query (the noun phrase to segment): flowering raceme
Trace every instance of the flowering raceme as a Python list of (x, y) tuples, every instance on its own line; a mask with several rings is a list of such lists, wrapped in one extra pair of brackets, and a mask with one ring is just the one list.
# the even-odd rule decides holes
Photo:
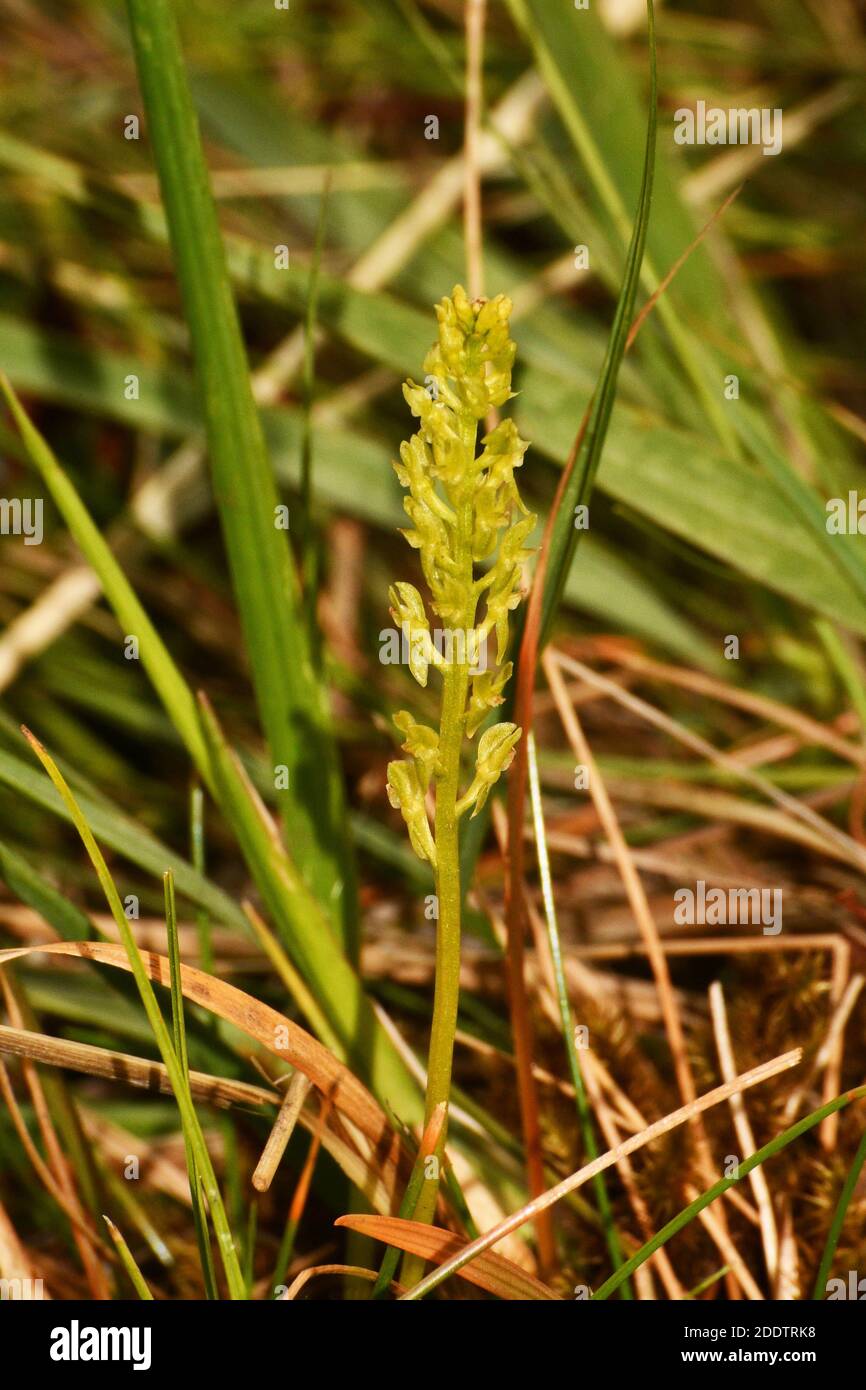
[[(428, 821), (425, 798), (432, 777), (437, 787), (437, 815), (448, 763), (458, 767), (463, 736), (473, 737), (492, 709), (501, 704), (512, 665), (505, 661), (510, 613), (519, 603), (524, 544), (536, 522), (520, 499), (514, 476), (527, 448), (511, 419), (503, 419), (481, 439), (481, 453), (475, 453), (479, 422), (511, 398), (511, 374), (516, 348), (509, 335), (510, 300), (502, 294), (489, 301), (471, 301), (459, 284), (437, 307), (439, 338), (424, 362), (426, 386), (407, 381), (403, 395), (420, 424), (416, 435), (402, 445), (396, 471), (408, 494), (403, 503), (412, 525), (402, 533), (419, 554), (434, 613), (447, 628), (463, 633), (465, 640), (445, 654), (436, 646), (422, 595), (409, 582), (397, 582), (390, 590), (391, 614), (407, 640), (412, 674), (424, 687), (431, 665), (444, 679), (442, 721), (438, 734), (403, 711), (395, 719), (411, 761), (392, 761), (388, 770), (388, 797), (404, 816), (415, 852), (437, 866), (437, 846)], [(476, 815), (495, 782), (511, 761), (521, 732), (513, 723), (499, 723), (486, 730), (479, 740), (475, 774), (465, 794), (456, 798), (454, 810), (457, 819), (471, 807)], [(468, 653), (483, 651), (490, 633), (495, 633), (497, 666), (473, 673)], [(476, 578), (476, 564), (487, 566)]]
[[(512, 758), (522, 731), (512, 722), (498, 722), (479, 733), (473, 778), (461, 795), (463, 740), (474, 737), (503, 698), (512, 667), (506, 660), (510, 613), (519, 603), (524, 544), (536, 522), (521, 502), (514, 476), (527, 447), (508, 418), (486, 432), (476, 453), (479, 423), (510, 399), (515, 346), (509, 335), (510, 301), (504, 296), (471, 302), (460, 285), (437, 306), (439, 338), (424, 362), (425, 387), (407, 381), (403, 392), (420, 428), (402, 447), (396, 473), (408, 493), (403, 503), (412, 525), (402, 533), (418, 553), (437, 623), (433, 633), (423, 597), (412, 584), (400, 581), (390, 589), (391, 612), (407, 647), (410, 671), (424, 687), (431, 667), (442, 676), (442, 698), (439, 731), (400, 711), (395, 718), (408, 758), (388, 764), (388, 792), (391, 803), (402, 811), (415, 852), (433, 865), (436, 877), (437, 950), (434, 1001), (427, 1074), (425, 1127), (438, 1126), (432, 1169), (416, 1160), (417, 1197), (406, 1211), (421, 1223), (433, 1219), (444, 1152), (459, 994), (462, 891), (459, 860), (459, 821), (468, 809), (475, 816)], [(495, 634), (496, 664), (479, 662), (489, 634)], [(431, 784), (435, 789), (435, 819), (431, 828), (426, 804)]]

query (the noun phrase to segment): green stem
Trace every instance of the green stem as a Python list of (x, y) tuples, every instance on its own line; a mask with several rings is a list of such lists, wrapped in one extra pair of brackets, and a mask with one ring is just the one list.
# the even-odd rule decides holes
[[(458, 801), (460, 796), (461, 759), (470, 676), (470, 634), (474, 626), (476, 605), (472, 554), (473, 508), (471, 490), (459, 505), (454, 534), (454, 558), (467, 601), (443, 678), (443, 700), (439, 734), (440, 768), (436, 790), (435, 832), (438, 917), (436, 948), (434, 1000), (429, 1051), (425, 1113), (425, 1125), (439, 1104), (449, 1105), (453, 1054), (459, 995), (462, 890), (460, 874)], [(438, 1197), (440, 1161), (447, 1137), (447, 1113), (436, 1151), (435, 1175), (424, 1181), (414, 1215), (416, 1221), (431, 1222)], [(464, 441), (469, 459), (474, 456), (476, 428), (474, 419), (466, 428)], [(404, 1279), (411, 1277), (414, 1261), (404, 1266)]]

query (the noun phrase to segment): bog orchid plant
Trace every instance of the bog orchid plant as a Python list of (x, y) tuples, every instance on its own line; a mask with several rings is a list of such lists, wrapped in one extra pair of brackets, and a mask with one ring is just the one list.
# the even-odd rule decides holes
[[(461, 897), (459, 862), (459, 821), (468, 812), (475, 816), (512, 758), (522, 731), (513, 722), (494, 723), (479, 735), (473, 775), (461, 792), (464, 741), (475, 736), (491, 711), (501, 704), (513, 664), (505, 660), (509, 635), (509, 615), (520, 603), (524, 544), (536, 522), (520, 499), (514, 476), (527, 448), (511, 419), (504, 419), (477, 441), (480, 422), (511, 398), (511, 376), (516, 348), (509, 335), (510, 300), (505, 296), (472, 302), (459, 284), (436, 308), (439, 325), (438, 340), (424, 361), (425, 387), (408, 380), (403, 396), (421, 426), (401, 448), (396, 471), (408, 494), (403, 503), (413, 526), (402, 533), (419, 554), (432, 610), (443, 626), (433, 631), (422, 594), (411, 583), (397, 582), (390, 591), (391, 612), (407, 644), (411, 674), (425, 687), (432, 667), (443, 680), (439, 731), (400, 711), (395, 718), (408, 758), (388, 765), (388, 791), (391, 803), (402, 811), (415, 852), (434, 866), (438, 912), (435, 991), (426, 1098), (427, 1122), (449, 1096), (459, 988)], [(426, 1182), (414, 1215), (430, 1220), (436, 1202), (437, 1180)], [(489, 635), (495, 634), (496, 661), (487, 661)], [(431, 799), (434, 807), (432, 828), (427, 806)], [(444, 1144), (444, 1125), (436, 1148)]]

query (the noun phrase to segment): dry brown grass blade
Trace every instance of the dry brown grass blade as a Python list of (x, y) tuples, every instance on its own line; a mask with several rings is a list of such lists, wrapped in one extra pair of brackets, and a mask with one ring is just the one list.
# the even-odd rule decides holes
[[(239, 1028), (277, 1058), (304, 1073), (323, 1094), (329, 1096), (334, 1107), (344, 1113), (373, 1145), (380, 1174), (399, 1163), (400, 1143), (381, 1108), (363, 1084), (317, 1040), (282, 1014), (243, 991), (192, 966), (181, 965), (181, 983), (184, 996)], [(0, 964), (35, 953), (70, 956), (98, 962), (127, 971), (131, 969), (124, 947), (93, 941), (74, 941), (11, 949), (0, 952)], [(140, 953), (149, 977), (167, 988), (171, 987), (169, 958), (149, 952)]]
[[(695, 1103), (697, 1091), (684, 1031), (665, 953), (641, 878), (636, 868), (600, 771), (596, 763), (576, 711), (568, 699), (564, 680), (554, 654), (549, 650), (542, 658), (543, 669), (567, 737), (577, 762), (587, 769), (592, 801), (614, 855), (627, 898), (645, 946), (659, 997), (664, 1025), (681, 1099), (687, 1105)], [(705, 1184), (711, 1186), (717, 1178), (709, 1139), (700, 1113), (696, 1112), (691, 1127), (697, 1161)], [(727, 1234), (724, 1207), (720, 1206), (716, 1218), (706, 1225), (713, 1238), (717, 1228), (725, 1238), (726, 1247), (721, 1253), (728, 1264)], [(743, 1266), (738, 1258), (735, 1263), (737, 1278)], [(729, 1288), (733, 1296), (733, 1280), (729, 1278)]]
[(800, 1299), (802, 1292), (797, 1244), (792, 1213), (791, 1197), (787, 1194), (782, 1198), (781, 1207), (780, 1250), (777, 1285), (773, 1295), (777, 1301), (795, 1301)]
[[(452, 1232), (396, 1217), (382, 1217), (352, 1213), (338, 1218), (335, 1224), (361, 1233), (421, 1257), (425, 1260), (440, 1263), (467, 1248), (467, 1242)], [(459, 1271), (462, 1277), (490, 1293), (507, 1300), (560, 1301), (559, 1296), (544, 1284), (502, 1256), (485, 1254)]]
[(107, 1252), (88, 1222), (80, 1216), (77, 1206), (69, 1201), (40, 1154), (30, 1135), (20, 1109), (5, 1065), (0, 1061), (0, 1092), (6, 1105), (23, 1150), (36, 1176), (48, 1193), (63, 1211), (71, 1223), (98, 1254), (105, 1256)]
[[(856, 974), (850, 980), (841, 999), (837, 1003), (828, 1025), (827, 1032), (818, 1052), (797, 1087), (792, 1090), (783, 1109), (783, 1117), (786, 1123), (792, 1123), (809, 1089), (822, 1070), (830, 1066), (842, 1041), (846, 1025), (866, 981), (862, 975)], [(838, 1086), (838, 1066), (833, 1072), (832, 1085)]]
[[(748, 1175), (758, 1212), (767, 1272), (771, 1287), (775, 1286), (778, 1270), (779, 1240), (772, 1200), (764, 1168), (759, 1166)], [(720, 981), (714, 981), (710, 987), (709, 995), (711, 1016), (721, 1071), (725, 1080), (731, 1080), (737, 1073), (736, 1061), (729, 1028), (723, 990)], [(749, 1158), (757, 1148), (742, 1093), (738, 1093), (731, 1097), (729, 1104), (742, 1157)]]
[(345, 1126), (341, 1125), (338, 1117), (331, 1114), (331, 1122), (336, 1128), (327, 1125), (321, 1115), (313, 1116), (303, 1111), (298, 1122), (326, 1151), (363, 1196), (371, 1208), (385, 1216), (394, 1210), (400, 1189), (395, 1187), (394, 1169), (381, 1165), (378, 1170), (371, 1158), (362, 1156), (361, 1147), (368, 1142), (357, 1131), (344, 1139)]
[[(50, 1107), (37, 1068), (30, 1059), (22, 1056), (21, 1067), (45, 1149), (47, 1166), (65, 1199), (65, 1207), (75, 1210), (77, 1219), (72, 1226), (72, 1237), (78, 1251), (92, 1297), (98, 1301), (109, 1298), (109, 1285), (104, 1265), (95, 1252), (94, 1247), (99, 1242), (94, 1232), (89, 1239), (82, 1235), (81, 1227), (92, 1225), (79, 1195), (70, 1165), (55, 1128)], [(25, 1021), (30, 1021), (29, 1007), (12, 973), (6, 971), (0, 980), (8, 1015), (14, 1028), (23, 1029)]]
[(742, 190), (743, 186), (741, 182), (712, 213), (693, 240), (671, 267), (652, 294), (635, 317), (630, 329), (626, 344), (626, 352), (630, 349), (638, 335), (644, 322), (672, 282), (680, 270), (703, 241), (714, 224), (722, 215)]
[(619, 704), (720, 768), (729, 772), (797, 819), (802, 821), (824, 838), (828, 854), (840, 851), (839, 856), (862, 871), (866, 870), (866, 849), (841, 831), (832, 823), (819, 815), (806, 803), (791, 795), (683, 725), (664, 714), (661, 710), (627, 691), (616, 681), (602, 675), (585, 664), (559, 651), (556, 655), (557, 666), (583, 680), (590, 686), (606, 693)]
[[(0, 1025), (0, 1054), (14, 1056), (91, 1075), (112, 1079), (170, 1095), (172, 1087), (164, 1064), (152, 1060), (26, 1030)], [(194, 1099), (222, 1106), (232, 1104), (274, 1104), (279, 1098), (276, 1092), (242, 1082), (216, 1077), (196, 1071), (189, 1071), (189, 1080)]]
[(768, 723), (789, 729), (807, 746), (813, 744), (825, 747), (840, 757), (861, 767), (866, 767), (866, 748), (841, 736), (832, 729), (780, 701), (729, 684), (705, 673), (654, 661), (621, 642), (612, 643), (600, 637), (595, 645), (598, 655), (608, 657), (617, 663), (652, 680), (674, 685), (698, 695), (703, 695), (743, 710)]
[(252, 1177), (252, 1185), (260, 1192), (267, 1191), (293, 1132), (311, 1085), (309, 1080), (302, 1072), (296, 1072), (292, 1077), (287, 1088), (285, 1097), (263, 1151)]
[[(301, 1271), (283, 1294), (279, 1295), (277, 1301), (294, 1301), (306, 1284), (314, 1278), (331, 1275), (358, 1277), (374, 1284), (378, 1277), (377, 1271), (358, 1266), (331, 1263), (313, 1266)], [(396, 1281), (391, 1281), (390, 1288), (399, 1294), (403, 1292), (403, 1286)]]
[[(532, 1038), (524, 975), (524, 940), (526, 928), (526, 911), (523, 893), (524, 875), (523, 817), (528, 785), (527, 740), (533, 726), (534, 688), (540, 653), (543, 605), (551, 537), (579, 453), (592, 411), (592, 398), (581, 420), (560, 478), (546, 521), (528, 601), (515, 682), (514, 721), (523, 731), (509, 775), (508, 794), (509, 857), (506, 879), (507, 964), (512, 1028), (529, 1188), (535, 1196), (543, 1190), (543, 1167), (537, 1097), (532, 1070)], [(643, 323), (695, 249), (700, 246), (711, 226), (732, 200), (733, 194), (709, 221), (664, 278), (657, 291), (634, 318), (624, 352), (628, 352)], [(540, 1212), (536, 1226), (542, 1269), (551, 1266), (554, 1255), (552, 1227), (545, 1212)]]

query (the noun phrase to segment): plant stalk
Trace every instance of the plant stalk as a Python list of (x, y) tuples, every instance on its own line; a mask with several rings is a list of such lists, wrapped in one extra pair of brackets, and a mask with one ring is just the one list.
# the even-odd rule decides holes
[[(429, 1051), (425, 1111), (425, 1127), (438, 1106), (445, 1104), (445, 1118), (434, 1153), (438, 1161), (433, 1167), (434, 1176), (425, 1177), (413, 1219), (427, 1223), (433, 1219), (438, 1195), (442, 1157), (447, 1136), (447, 1108), (450, 1096), (453, 1053), (459, 997), (462, 898), (459, 847), (461, 752), (464, 737), (471, 665), (477, 660), (469, 642), (475, 620), (476, 600), (472, 556), (472, 501), (470, 493), (458, 508), (454, 558), (469, 597), (443, 679), (443, 700), (439, 734), (440, 772), (437, 783), (434, 833), (436, 849), (437, 924), (434, 999)], [(465, 445), (469, 459), (474, 456), (477, 427), (473, 420), (466, 430)], [(404, 1266), (404, 1280), (412, 1274), (412, 1262)], [(417, 1261), (419, 1275), (424, 1262)]]

